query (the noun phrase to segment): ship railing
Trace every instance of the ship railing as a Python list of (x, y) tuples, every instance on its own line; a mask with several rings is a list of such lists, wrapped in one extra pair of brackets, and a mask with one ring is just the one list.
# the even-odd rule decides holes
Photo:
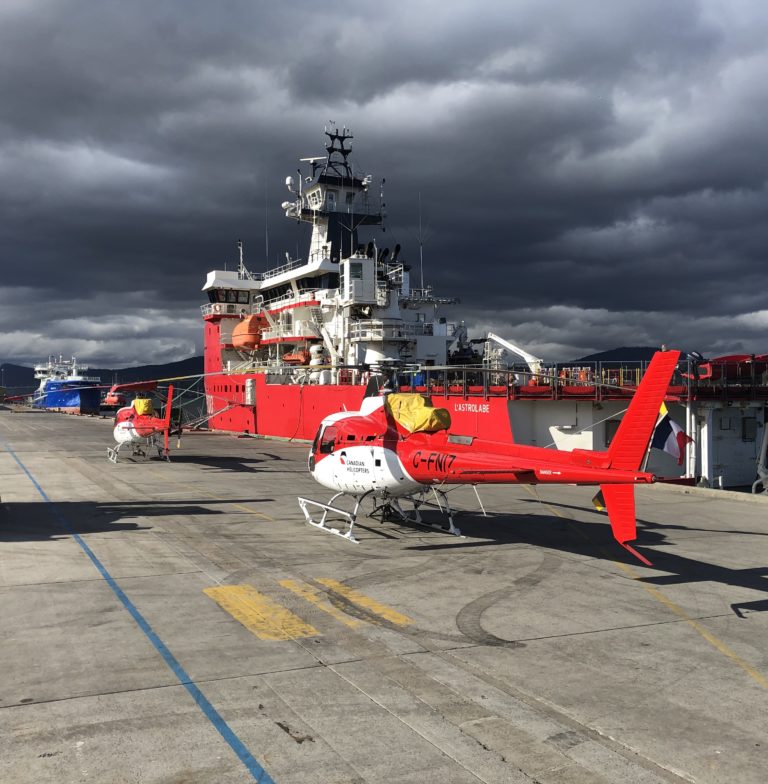
[(431, 336), (435, 335), (449, 337), (455, 333), (455, 324), (427, 322), (405, 322), (393, 324), (388, 324), (375, 320), (353, 322), (350, 326), (350, 339), (354, 341), (368, 340), (381, 342), (388, 341), (409, 340), (419, 336)]
[(321, 337), (321, 325), (313, 321), (306, 320), (287, 325), (282, 328), (271, 329), (262, 331), (262, 340), (267, 340), (282, 339), (299, 341), (317, 339)]
[(226, 303), (208, 303), (200, 306), (201, 312), (203, 316), (214, 315), (246, 315), (251, 312), (251, 308), (248, 304)]
[(323, 371), (329, 371), (335, 378), (334, 384), (345, 385), (354, 385), (367, 381), (371, 374), (359, 366), (340, 366), (324, 365), (316, 366), (275, 363), (267, 363), (250, 360), (236, 361), (228, 359), (222, 371), (227, 374), (241, 374), (245, 373), (266, 375), (268, 383), (275, 383), (280, 384), (289, 383), (293, 384), (314, 383), (315, 377)]
[(292, 291), (271, 299), (264, 299), (261, 305), (261, 309), (270, 310), (281, 307), (287, 304), (300, 304), (304, 301), (312, 301), (316, 294), (317, 289), (309, 287), (301, 287), (298, 296)]
[(401, 300), (409, 302), (418, 303), (441, 304), (445, 305), (456, 304), (459, 302), (459, 298), (449, 297), (442, 297), (434, 295), (432, 286), (428, 286), (421, 288), (412, 288), (408, 295), (401, 295)]
[[(628, 363), (614, 362), (583, 362), (542, 365), (535, 373), (529, 366), (519, 364), (508, 367), (494, 367), (487, 365), (424, 367), (396, 374), (400, 390), (454, 396), (505, 397), (511, 399), (588, 399), (595, 400), (629, 398), (633, 395), (647, 367), (647, 362)], [(669, 386), (669, 396), (685, 398), (689, 389), (685, 375), (686, 363), (681, 363)]]
[(260, 275), (261, 281), (266, 280), (280, 275), (305, 265), (305, 261), (301, 259), (291, 259), (286, 263), (278, 267), (257, 274), (256, 277)]
[(733, 399), (741, 399), (764, 400), (768, 399), (768, 355), (734, 361), (708, 361), (691, 363), (686, 376), (694, 397), (726, 400)]
[[(496, 368), (480, 365), (452, 366), (413, 366), (409, 368), (392, 370), (394, 387), (401, 391), (448, 396), (521, 399), (617, 400), (626, 399), (628, 404), (650, 363), (639, 362), (593, 362), (544, 364), (535, 374), (527, 365), (516, 365), (506, 368)], [(768, 401), (768, 361), (759, 360), (752, 362), (732, 363), (699, 363), (682, 359), (673, 375), (667, 391), (668, 399), (683, 401), (694, 399), (713, 400), (749, 400)], [(227, 372), (266, 372), (277, 380), (282, 375), (295, 377), (297, 372), (304, 370), (309, 374), (323, 370), (333, 370), (336, 384), (363, 384), (371, 374), (365, 368), (352, 366), (338, 367), (325, 366), (298, 368), (294, 365), (278, 365), (260, 366), (246, 360), (245, 362), (227, 362)]]
[(302, 266), (307, 263), (301, 259), (292, 259), (280, 266), (261, 272), (253, 272), (246, 270), (238, 275), (239, 280), (263, 281), (275, 277)]

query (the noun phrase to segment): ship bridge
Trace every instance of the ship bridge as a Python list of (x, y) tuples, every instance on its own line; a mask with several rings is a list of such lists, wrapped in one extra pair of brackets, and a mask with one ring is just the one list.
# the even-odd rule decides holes
[(373, 178), (369, 175), (362, 176), (355, 172), (350, 161), (352, 135), (347, 128), (326, 130), (325, 134), (328, 138), (326, 149), (327, 155), (300, 159), (311, 166), (311, 175), (304, 177), (300, 174), (298, 184), (292, 176), (286, 179), (287, 188), (297, 198), (283, 203), (287, 217), (310, 223), (313, 228), (310, 250), (310, 257), (330, 258), (331, 262), (337, 262), (354, 254), (359, 249), (357, 229), (361, 226), (381, 226), (384, 218), (383, 202), (380, 197), (378, 207), (373, 206), (368, 191)]

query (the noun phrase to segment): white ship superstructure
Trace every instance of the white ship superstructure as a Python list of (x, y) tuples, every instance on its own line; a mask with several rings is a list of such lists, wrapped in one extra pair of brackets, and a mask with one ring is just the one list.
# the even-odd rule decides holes
[(79, 365), (75, 357), (67, 360), (62, 357), (50, 356), (47, 362), (34, 366), (34, 376), (40, 383), (33, 396), (32, 402), (35, 407), (77, 413), (97, 413), (99, 409), (100, 389), (101, 382), (100, 377), (86, 375), (87, 367)]
[[(210, 271), (203, 290), (209, 293), (210, 303), (202, 308), (204, 315), (220, 313), (235, 317), (222, 322), (220, 335), (224, 367), (233, 372), (261, 366), (274, 377), (321, 383), (337, 383), (348, 368), (377, 367), (390, 364), (419, 363), (426, 365), (445, 365), (448, 346), (454, 339), (455, 326), (438, 315), (438, 308), (458, 300), (435, 296), (430, 287), (413, 287), (410, 268), (400, 256), (400, 246), (380, 247), (373, 239), (361, 245), (357, 232), (360, 227), (381, 228), (384, 220), (383, 204), (370, 194), (371, 176), (355, 173), (349, 160), (351, 135), (346, 129), (327, 131), (327, 156), (301, 159), (311, 167), (311, 175), (285, 181), (294, 199), (282, 203), (287, 217), (312, 225), (308, 259), (287, 259), (283, 266), (260, 273), (248, 272), (241, 258), (238, 271)], [(245, 351), (232, 341), (232, 331), (244, 315), (261, 318), (258, 346)], [(310, 363), (329, 372), (314, 372), (308, 380), (306, 370), (295, 369)]]
[(34, 366), (34, 379), (40, 381), (38, 389), (42, 394), (48, 381), (59, 381), (78, 382), (98, 384), (102, 383), (100, 377), (84, 375), (90, 368), (79, 364), (74, 356), (67, 360), (62, 357), (49, 356), (48, 361)]

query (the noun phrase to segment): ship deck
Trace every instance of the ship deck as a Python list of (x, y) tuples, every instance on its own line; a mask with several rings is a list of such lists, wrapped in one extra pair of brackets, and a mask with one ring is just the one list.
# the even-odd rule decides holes
[(305, 469), (306, 445), (203, 433), (185, 436), (171, 463), (105, 459), (112, 432), (109, 420), (39, 412), (13, 412), (0, 406), (0, 625), (3, 653), (0, 677), (0, 782), (207, 782), (466, 783), (764, 782), (768, 758), (768, 501), (726, 493), (655, 486), (638, 490), (639, 547), (655, 564), (646, 569), (613, 543), (606, 520), (590, 509), (590, 488), (493, 488), (480, 491), (487, 518), (470, 488), (451, 493), (465, 538), (363, 518), (358, 546), (305, 525), (296, 495), (328, 499)]

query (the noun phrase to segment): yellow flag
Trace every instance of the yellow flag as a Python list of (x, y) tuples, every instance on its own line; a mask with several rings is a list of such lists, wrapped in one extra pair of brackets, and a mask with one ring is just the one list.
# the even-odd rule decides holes
[(606, 507), (603, 495), (601, 490), (593, 497), (592, 502), (595, 509), (600, 512), (606, 512)]

